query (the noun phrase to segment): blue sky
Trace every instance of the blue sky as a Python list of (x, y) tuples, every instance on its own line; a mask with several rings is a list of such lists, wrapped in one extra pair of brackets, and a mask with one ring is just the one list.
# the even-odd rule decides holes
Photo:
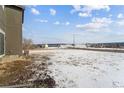
[(34, 43), (72, 43), (73, 41), (72, 36), (73, 38), (73, 34), (75, 35), (76, 43), (96, 42), (124, 42), (124, 6), (115, 5), (111, 6), (106, 6), (108, 5), (102, 6), (85, 6), (81, 5), (76, 6), (68, 5), (47, 5), (49, 6), (43, 5), (36, 6), (30, 5), (32, 6), (25, 6), (24, 20), (23, 27), (23, 37), (32, 39)]

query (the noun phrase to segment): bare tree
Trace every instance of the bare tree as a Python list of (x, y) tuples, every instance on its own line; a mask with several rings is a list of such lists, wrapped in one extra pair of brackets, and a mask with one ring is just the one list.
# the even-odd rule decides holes
[(29, 53), (29, 49), (32, 49), (33, 47), (33, 41), (30, 39), (28, 39), (24, 38), (23, 40), (23, 44), (22, 44), (24, 52), (24, 55), (28, 55)]

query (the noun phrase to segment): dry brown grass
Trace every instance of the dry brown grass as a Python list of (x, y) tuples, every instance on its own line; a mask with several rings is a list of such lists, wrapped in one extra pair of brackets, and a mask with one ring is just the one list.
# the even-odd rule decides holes
[[(35, 57), (37, 60), (37, 56), (28, 57), (27, 55), (26, 57), (22, 56), (24, 57), (20, 56), (22, 57), (16, 56), (7, 56), (3, 58), (0, 62), (0, 86), (3, 87), (9, 86), (12, 87), (14, 86), (15, 87), (22, 85), (21, 87), (25, 87), (26, 84), (26, 87), (42, 87), (46, 88), (47, 87), (51, 87), (49, 88), (55, 87), (55, 83), (54, 79), (52, 79), (48, 74), (47, 76), (46, 68), (47, 70), (47, 65), (46, 63), (42, 63), (42, 61), (44, 62), (49, 59), (48, 57), (44, 56), (38, 59), (40, 62), (41, 60), (41, 64), (37, 65), (36, 63), (35, 65)], [(39, 71), (43, 70), (42, 71), (44, 72), (41, 73), (39, 72), (39, 74), (37, 77), (37, 71)], [(33, 76), (35, 76), (36, 80), (32, 80)], [(32, 70), (32, 69), (36, 69), (37, 70)], [(44, 70), (43, 68), (44, 66)]]
[(30, 67), (31, 62), (32, 61), (28, 60), (24, 59), (26, 60), (22, 59), (24, 60), (18, 59), (20, 60), (15, 59), (17, 60), (6, 62), (1, 62), (0, 65), (0, 85), (10, 85), (19, 84), (26, 83), (28, 78), (30, 78), (32, 72), (30, 68), (29, 70), (28, 67)]

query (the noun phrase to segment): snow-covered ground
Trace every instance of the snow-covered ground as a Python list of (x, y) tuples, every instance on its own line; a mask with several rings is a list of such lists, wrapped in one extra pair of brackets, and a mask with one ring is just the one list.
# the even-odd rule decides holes
[(52, 73), (48, 73), (55, 79), (57, 86), (55, 87), (73, 87), (77, 88), (92, 87), (124, 87), (124, 53), (105, 52), (90, 51), (84, 50), (80, 50), (62, 49), (56, 49), (52, 50), (41, 50), (33, 51), (30, 53), (42, 54), (47, 53), (53, 55), (48, 57), (51, 59), (46, 62), (49, 64), (49, 63), (53, 63), (50, 65), (48, 65), (48, 70), (49, 69)]

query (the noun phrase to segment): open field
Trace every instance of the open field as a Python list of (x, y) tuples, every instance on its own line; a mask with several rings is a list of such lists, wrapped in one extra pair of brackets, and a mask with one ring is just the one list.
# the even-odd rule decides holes
[[(124, 55), (123, 53), (105, 52), (96, 51), (78, 50), (65, 49), (56, 50), (58, 49), (54, 49), (52, 50), (38, 50), (30, 51), (31, 54), (36, 54), (38, 55), (37, 58), (41, 56), (39, 55), (48, 54), (49, 56), (49, 60), (45, 62), (50, 65), (48, 65), (48, 69), (49, 73), (48, 74), (52, 77), (53, 77), (56, 82), (56, 87), (96, 87), (124, 87), (124, 78), (123, 80), (124, 74)], [(37, 64), (40, 64), (40, 60), (38, 61), (39, 63)]]
[(42, 49), (40, 50), (30, 50), (30, 58), (33, 60), (26, 59), (22, 57), (14, 57), (17, 59), (8, 61), (9, 59), (13, 59), (13, 56), (8, 57), (3, 59), (2, 61), (7, 61), (5, 62), (1, 62), (0, 65), (0, 86), (3, 87), (52, 87), (69, 88), (67, 87), (76, 88), (85, 88), (83, 87), (92, 88), (103, 88), (120, 87), (124, 87), (124, 78), (123, 80), (124, 74), (124, 53), (107, 52), (95, 51), (80, 50), (72, 49)]

